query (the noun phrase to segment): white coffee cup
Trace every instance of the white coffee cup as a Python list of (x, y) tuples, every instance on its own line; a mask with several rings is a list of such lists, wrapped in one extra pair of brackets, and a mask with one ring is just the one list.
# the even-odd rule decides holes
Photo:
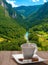
[(37, 51), (37, 45), (34, 43), (26, 43), (21, 45), (23, 56), (24, 54), (24, 58), (29, 59), (27, 58), (32, 58), (33, 56)]

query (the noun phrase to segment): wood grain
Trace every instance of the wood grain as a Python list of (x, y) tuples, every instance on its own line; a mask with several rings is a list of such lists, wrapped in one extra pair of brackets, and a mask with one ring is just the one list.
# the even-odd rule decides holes
[[(23, 52), (20, 51), (0, 51), (0, 65), (20, 65), (18, 64), (17, 64), (15, 60), (12, 58), (12, 54), (19, 54)], [(38, 51), (37, 54), (41, 57), (47, 59), (48, 59), (48, 51)], [(34, 64), (26, 64), (29, 65), (48, 65), (48, 61), (45, 61), (47, 62), (43, 62)]]

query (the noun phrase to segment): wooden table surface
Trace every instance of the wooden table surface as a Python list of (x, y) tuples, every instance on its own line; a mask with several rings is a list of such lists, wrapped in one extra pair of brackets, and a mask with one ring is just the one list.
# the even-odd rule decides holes
[[(0, 65), (20, 65), (18, 64), (17, 64), (15, 60), (12, 58), (12, 54), (20, 54), (22, 52), (20, 51), (0, 51)], [(38, 55), (43, 58), (48, 59), (48, 51), (41, 51), (37, 52)], [(34, 64), (26, 64), (29, 65), (48, 65), (48, 61), (44, 61), (46, 62), (42, 62)]]

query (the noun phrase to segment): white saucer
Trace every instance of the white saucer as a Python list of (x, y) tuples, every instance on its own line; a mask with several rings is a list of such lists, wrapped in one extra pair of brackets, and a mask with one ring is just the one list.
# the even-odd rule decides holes
[(26, 60), (22, 61), (18, 60), (21, 58), (25, 58), (23, 56), (23, 54), (13, 54), (12, 56), (15, 60), (17, 63), (22, 64), (34, 63), (46, 61), (48, 59), (44, 59), (40, 57), (36, 54), (35, 53), (33, 57), (37, 57), (39, 60), (35, 62), (36, 61), (32, 62), (31, 60)]

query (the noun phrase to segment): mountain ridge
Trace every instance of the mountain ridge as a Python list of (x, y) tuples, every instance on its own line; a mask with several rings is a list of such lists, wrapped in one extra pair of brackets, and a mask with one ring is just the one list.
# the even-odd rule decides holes
[[(32, 14), (27, 18), (26, 17), (26, 22), (25, 23), (29, 22), (28, 23), (28, 25), (31, 25), (29, 27), (39, 24), (43, 23), (41, 22), (46, 22), (43, 20), (48, 20), (47, 17), (48, 19), (48, 8), (47, 10), (48, 6), (48, 2), (43, 5), (42, 6), (36, 13)], [(45, 10), (45, 8), (46, 8), (46, 9)]]
[(13, 9), (16, 11), (18, 11), (18, 13), (24, 15), (22, 16), (26, 17), (32, 13), (38, 10), (41, 6), (42, 5), (37, 5), (35, 6), (20, 6)]

